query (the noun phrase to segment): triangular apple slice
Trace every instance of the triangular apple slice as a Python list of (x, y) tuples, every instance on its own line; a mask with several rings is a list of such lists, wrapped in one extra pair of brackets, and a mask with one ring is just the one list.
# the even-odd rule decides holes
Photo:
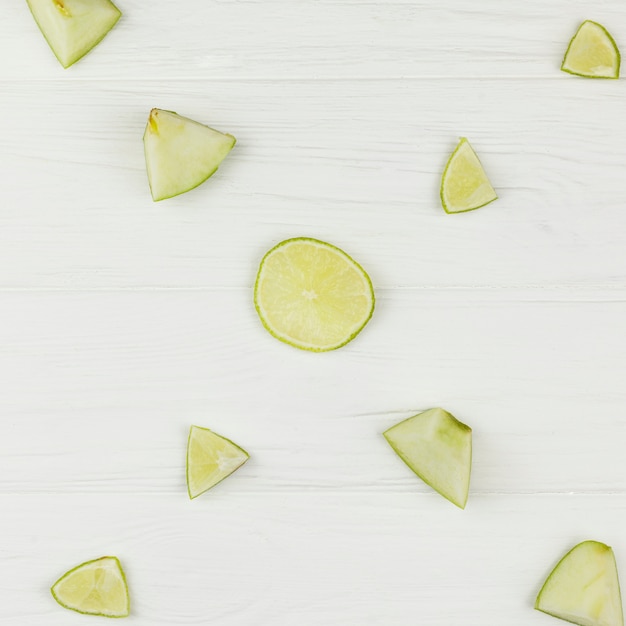
[(68, 68), (86, 54), (98, 44), (114, 26), (121, 16), (119, 9), (109, 0), (27, 0), (30, 9), (41, 31), (55, 55), (64, 68)]
[(545, 582), (536, 599), (535, 608), (554, 617), (582, 626), (623, 626), (622, 604), (616, 564), (614, 554), (610, 547), (597, 541), (584, 541), (576, 546), (566, 554), (556, 566)]
[(192, 426), (189, 433), (187, 453), (187, 480), (188, 492), (191, 499), (195, 498), (211, 488), (226, 478), (245, 463), (249, 458), (248, 453), (231, 441), (207, 429), (196, 426)]
[(472, 431), (470, 427), (460, 422), (449, 413), (441, 408), (433, 408), (403, 421), (387, 430), (384, 435), (391, 446), (400, 457), (421, 479), (454, 504), (461, 508), (465, 507), (468, 496), (471, 470), (472, 448)]
[(216, 171), (221, 163), (235, 145), (236, 139), (231, 135), (223, 133), (172, 112), (155, 108), (151, 111), (144, 135), (144, 145), (147, 171), (153, 200), (158, 201), (182, 194), (202, 184)]

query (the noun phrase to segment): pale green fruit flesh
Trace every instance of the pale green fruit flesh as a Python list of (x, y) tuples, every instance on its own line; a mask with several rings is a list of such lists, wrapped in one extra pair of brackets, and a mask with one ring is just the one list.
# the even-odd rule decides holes
[(249, 458), (248, 453), (231, 441), (207, 429), (196, 426), (191, 426), (189, 434), (187, 452), (187, 483), (189, 496), (193, 499), (205, 492), (223, 480), (244, 464)]
[(602, 543), (594, 541), (586, 541), (577, 545), (561, 559), (544, 584), (536, 599), (535, 608), (560, 619), (582, 626), (623, 626), (623, 618), (621, 597), (614, 553), (610, 547)]
[(435, 408), (421, 413), (401, 422), (387, 430), (384, 435), (391, 446), (400, 457), (420, 478), (443, 496), (459, 507), (464, 508), (468, 498), (471, 471), (472, 449), (472, 431), (470, 427), (460, 422), (449, 413), (441, 408)]
[(148, 178), (153, 200), (158, 201), (182, 194), (200, 185), (215, 173), (221, 163), (235, 145), (236, 139), (231, 135), (223, 133), (172, 112), (159, 109), (152, 109), (144, 135), (144, 147)]
[(443, 208), (448, 213), (457, 213), (471, 211), (482, 207), (497, 199), (497, 195), (490, 182), (475, 152), (466, 138), (462, 138), (449, 159), (442, 176), (440, 195)]
[(121, 16), (119, 9), (109, 0), (27, 0), (30, 9), (41, 31), (60, 63), (66, 68), (72, 65), (86, 54), (98, 44), (114, 26)]
[(108, 556), (83, 563), (64, 574), (51, 588), (52, 595), (63, 607), (80, 613), (118, 618), (129, 616), (130, 611), (130, 603), (128, 589), (124, 573), (119, 560), (115, 557)]
[(270, 250), (261, 261), (255, 285), (254, 296), (255, 307), (264, 326), (274, 337), (299, 349), (318, 352), (334, 350), (344, 346), (358, 335), (372, 317), (375, 304), (374, 292), (370, 278), (360, 265), (342, 250), (328, 243), (315, 239), (302, 237), (285, 240)]
[(619, 50), (613, 38), (603, 26), (595, 22), (588, 20), (581, 25), (568, 46), (561, 68), (565, 72), (583, 77), (592, 78), (617, 79), (619, 76), (621, 59)]

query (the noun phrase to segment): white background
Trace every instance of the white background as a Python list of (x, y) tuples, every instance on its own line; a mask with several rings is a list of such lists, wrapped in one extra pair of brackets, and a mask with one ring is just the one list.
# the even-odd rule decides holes
[[(535, 595), (557, 559), (579, 540), (596, 539), (614, 546), (620, 571), (626, 576), (626, 253), (625, 249), (626, 81), (588, 81), (559, 72), (562, 53), (582, 19), (601, 21), (626, 50), (626, 4), (617, 0), (477, 0), (367, 0), (163, 1), (118, 0), (124, 17), (98, 48), (69, 70), (60, 68), (22, 1), (4, 2), (0, 26), (0, 622), (4, 626), (70, 626), (100, 621), (59, 608), (47, 589), (67, 568), (108, 553), (120, 556), (128, 577), (133, 607), (128, 623), (140, 625), (351, 625), (528, 626), (555, 623), (532, 608)], [(314, 236), (341, 246), (368, 270), (377, 292), (377, 309), (371, 322), (353, 343), (331, 354), (304, 353), (277, 342), (262, 328), (252, 305), (252, 287), (260, 258), (275, 243), (292, 236)], [(168, 108), (235, 135), (239, 143), (214, 177), (195, 191), (155, 205), (149, 195), (141, 140), (150, 107)], [(380, 433), (401, 418), (441, 405), (474, 429), (474, 461), (470, 500), (463, 512), (421, 483), (390, 450)], [(214, 429), (249, 450), (252, 459), (228, 480), (192, 503), (185, 492), (184, 463), (187, 432), (191, 423)], [(477, 212), (446, 216), (438, 201), (440, 172), (460, 136), (469, 137), (501, 198)]]

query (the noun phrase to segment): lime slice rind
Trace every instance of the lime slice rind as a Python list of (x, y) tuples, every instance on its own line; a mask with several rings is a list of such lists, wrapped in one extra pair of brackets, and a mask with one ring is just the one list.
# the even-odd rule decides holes
[[(621, 55), (617, 44), (612, 36), (606, 28), (600, 24), (591, 20), (587, 20), (581, 24), (569, 43), (561, 65), (561, 71), (579, 77), (608, 80), (619, 79), (621, 60)], [(585, 48), (585, 37), (589, 38), (593, 36), (597, 38), (596, 45), (604, 45), (614, 56), (609, 65), (605, 64), (601, 67), (605, 69), (598, 73), (593, 72), (593, 66), (586, 70), (580, 66), (589, 60), (589, 47)], [(582, 50), (576, 50), (579, 46)]]
[[(250, 456), (246, 450), (231, 440), (209, 429), (193, 425), (190, 428), (187, 447), (186, 479), (189, 498), (193, 500), (221, 483), (249, 460)], [(196, 462), (192, 457), (192, 446), (195, 436), (203, 436), (207, 440), (211, 440), (212, 452), (218, 447), (228, 452), (228, 457), (232, 462), (228, 467), (221, 471), (215, 472), (212, 478), (202, 480), (193, 476), (193, 467)]]
[[(440, 197), (442, 206), (445, 212), (449, 214), (463, 213), (476, 210), (485, 206), (499, 199), (487, 176), (480, 160), (471, 146), (467, 138), (462, 137), (455, 149), (450, 156), (443, 171), (440, 188)], [(460, 166), (469, 166), (472, 171), (469, 179), (475, 189), (469, 194), (465, 188), (465, 184), (458, 185), (458, 180), (466, 180), (466, 173), (453, 171)]]
[[(355, 339), (371, 319), (375, 308), (375, 296), (372, 281), (364, 268), (349, 255), (338, 247), (318, 239), (307, 237), (295, 237), (283, 241), (272, 248), (264, 255), (261, 261), (254, 288), (254, 304), (258, 315), (264, 327), (273, 337), (286, 344), (305, 351), (316, 352), (327, 352), (339, 349)], [(262, 303), (261, 289), (265, 276), (266, 262), (278, 252), (292, 245), (300, 243), (317, 246), (334, 252), (342, 262), (354, 270), (359, 276), (362, 282), (363, 290), (358, 290), (358, 296), (367, 295), (368, 310), (339, 341), (322, 344), (295, 338), (279, 329), (276, 325), (270, 322), (268, 313)]]
[[(64, 608), (81, 614), (98, 616), (110, 618), (122, 618), (130, 615), (130, 599), (126, 577), (124, 571), (118, 558), (113, 556), (106, 556), (84, 562), (69, 570), (58, 579), (52, 586), (50, 590), (53, 597), (58, 604)], [(88, 610), (77, 601), (73, 601), (68, 598), (68, 592), (64, 591), (63, 587), (80, 573), (87, 572), (102, 564), (106, 564), (108, 569), (112, 570), (121, 585), (118, 590), (118, 601), (120, 593), (123, 597), (121, 603), (123, 607), (116, 610), (103, 606), (98, 610)], [(70, 588), (70, 592), (77, 593), (75, 588)], [(85, 596), (83, 593), (83, 601)]]

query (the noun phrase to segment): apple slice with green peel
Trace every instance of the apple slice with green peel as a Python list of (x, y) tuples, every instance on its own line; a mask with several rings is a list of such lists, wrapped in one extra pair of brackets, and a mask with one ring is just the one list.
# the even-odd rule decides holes
[(468, 498), (471, 471), (472, 449), (472, 431), (470, 427), (462, 423), (449, 413), (441, 408), (433, 408), (401, 422), (384, 432), (384, 436), (397, 454), (422, 480), (458, 507), (464, 509)]
[(125, 576), (119, 560), (115, 557), (107, 556), (80, 564), (65, 574), (51, 587), (51, 592), (56, 601), (65, 608), (81, 613), (116, 618), (127, 617), (130, 613), (130, 605), (128, 589)]
[(207, 429), (196, 426), (191, 426), (189, 434), (187, 452), (187, 482), (189, 497), (193, 499), (210, 489), (233, 473), (249, 459), (248, 453), (231, 441)]
[(608, 545), (595, 541), (584, 541), (576, 546), (563, 557), (546, 580), (536, 599), (535, 608), (554, 617), (582, 626), (623, 626), (623, 613), (617, 568), (613, 551)]
[(119, 9), (109, 0), (27, 0), (30, 9), (36, 22), (55, 55), (64, 68), (68, 68), (94, 48), (107, 34), (117, 22), (121, 16)]
[(619, 79), (621, 57), (617, 45), (608, 31), (601, 24), (588, 20), (583, 22), (572, 39), (565, 54), (561, 67), (562, 71), (575, 75), (588, 78)]
[(176, 113), (155, 108), (151, 111), (144, 135), (144, 148), (148, 177), (153, 200), (158, 201), (182, 194), (200, 185), (213, 175), (221, 163), (235, 145), (236, 139), (231, 135), (220, 132)]
[(458, 213), (470, 211), (480, 208), (496, 200), (498, 197), (488, 178), (478, 157), (467, 139), (462, 137), (459, 143), (449, 159), (443, 173), (440, 190), (440, 196), (443, 208), (448, 213)]

